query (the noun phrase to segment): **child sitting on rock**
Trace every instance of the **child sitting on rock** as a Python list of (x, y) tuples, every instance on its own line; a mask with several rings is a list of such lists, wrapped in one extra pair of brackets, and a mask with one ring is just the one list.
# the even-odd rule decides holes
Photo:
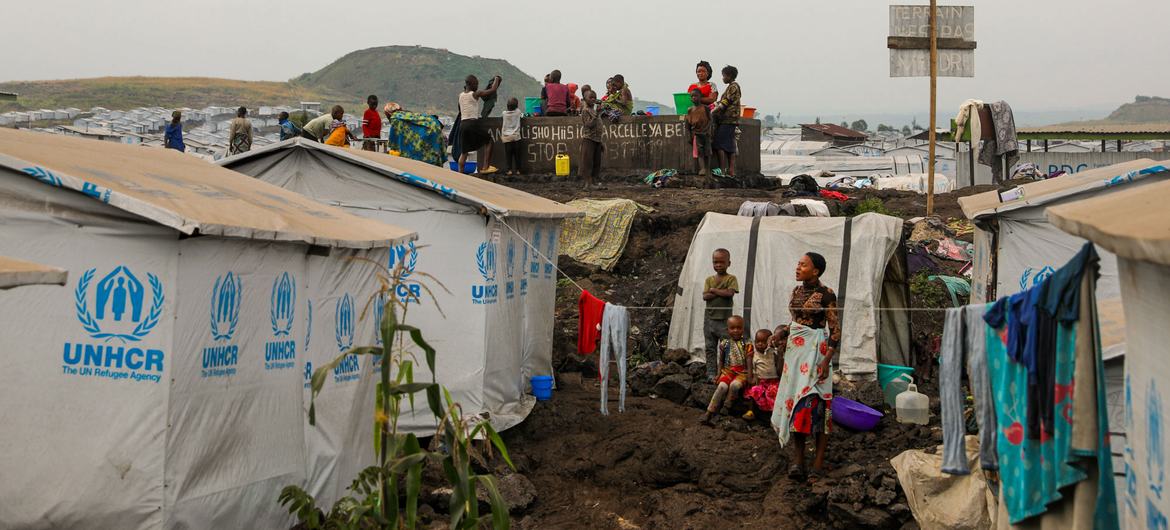
[(752, 372), (748, 379), (748, 389), (744, 396), (748, 398), (750, 410), (742, 417), (749, 421), (754, 419), (758, 410), (769, 413), (773, 410), (779, 382), (779, 368), (783, 355), (779, 348), (768, 344), (774, 332), (767, 329), (760, 329), (755, 333), (752, 360)]
[(752, 345), (744, 339), (744, 319), (738, 315), (732, 315), (727, 321), (728, 338), (719, 339), (716, 355), (717, 359), (718, 375), (716, 380), (717, 386), (706, 411), (700, 418), (701, 423), (711, 425), (719, 413), (726, 414), (732, 404), (742, 391), (748, 376), (748, 367), (751, 363), (752, 355)]

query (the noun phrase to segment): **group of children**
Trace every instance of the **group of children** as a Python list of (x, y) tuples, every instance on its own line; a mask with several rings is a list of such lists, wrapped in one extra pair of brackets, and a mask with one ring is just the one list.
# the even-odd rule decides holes
[(708, 174), (709, 158), (717, 153), (719, 166), (710, 171), (713, 176), (735, 178), (736, 124), (741, 112), (741, 91), (737, 81), (738, 71), (734, 66), (726, 66), (721, 70), (723, 82), (728, 86), (720, 99), (712, 83), (707, 82), (713, 68), (705, 61), (701, 61), (697, 66), (699, 82), (691, 85), (688, 90), (691, 96), (692, 106), (688, 110), (685, 118), (692, 145), (692, 157), (695, 161), (697, 173), (702, 177)]

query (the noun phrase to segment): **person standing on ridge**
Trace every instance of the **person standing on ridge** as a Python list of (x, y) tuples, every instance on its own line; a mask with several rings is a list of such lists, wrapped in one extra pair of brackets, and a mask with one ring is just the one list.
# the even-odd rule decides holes
[(549, 81), (542, 90), (541, 96), (542, 100), (543, 116), (567, 116), (571, 105), (571, 94), (568, 87), (560, 82), (562, 75), (559, 70), (553, 70), (549, 75)]
[(382, 122), (381, 115), (378, 110), (378, 97), (375, 95), (370, 95), (367, 99), (368, 108), (364, 111), (362, 122), (362, 131), (363, 135), (362, 150), (367, 151), (376, 151), (377, 144), (374, 140), (380, 138), (382, 126)]
[(253, 139), (252, 126), (251, 122), (247, 118), (247, 108), (242, 106), (237, 109), (237, 117), (230, 121), (228, 137), (229, 141), (228, 152), (229, 156), (244, 153), (251, 149)]
[[(477, 162), (482, 167), (476, 172), (483, 175), (495, 174), (499, 170), (491, 164), (493, 145), (492, 138), (484, 121), (479, 118), (480, 114), (479, 100), (487, 97), (494, 96), (502, 80), (499, 75), (495, 76), (490, 88), (480, 91), (478, 77), (469, 74), (465, 80), (464, 90), (459, 94), (458, 99), (461, 119), (460, 126), (460, 136), (461, 152), (459, 156), (457, 165), (459, 173), (463, 173), (468, 152), (477, 151), (483, 148), (484, 156), (477, 156)], [(484, 164), (488, 165), (486, 169), (482, 168)]]
[(181, 113), (178, 109), (172, 112), (172, 121), (166, 127), (164, 137), (164, 147), (177, 150), (181, 152), (185, 152), (185, 144), (183, 138), (181, 119)]

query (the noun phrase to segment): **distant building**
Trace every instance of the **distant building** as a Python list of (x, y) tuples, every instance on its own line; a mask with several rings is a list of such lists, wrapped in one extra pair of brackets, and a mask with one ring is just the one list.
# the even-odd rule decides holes
[(832, 124), (801, 124), (801, 141), (820, 141), (829, 142), (835, 146), (845, 146), (863, 143), (867, 138), (867, 134)]

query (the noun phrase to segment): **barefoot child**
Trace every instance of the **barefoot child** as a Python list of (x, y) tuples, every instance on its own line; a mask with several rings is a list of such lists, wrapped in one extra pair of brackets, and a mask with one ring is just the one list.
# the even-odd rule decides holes
[(717, 350), (719, 375), (717, 381), (717, 386), (706, 411), (700, 418), (700, 422), (710, 425), (719, 413), (725, 414), (742, 391), (748, 376), (748, 367), (751, 363), (752, 345), (744, 339), (744, 319), (740, 316), (734, 315), (727, 319), (728, 338), (720, 340)]
[(521, 154), (520, 145), (521, 136), (520, 132), (522, 112), (518, 108), (518, 99), (512, 96), (507, 102), (507, 110), (502, 115), (501, 139), (504, 144), (506, 175), (520, 175)]
[(698, 88), (691, 91), (692, 106), (687, 112), (685, 119), (687, 128), (690, 133), (692, 142), (692, 157), (696, 162), (698, 175), (707, 176), (707, 162), (710, 155), (710, 111), (707, 106), (701, 104), (702, 94)]
[(773, 409), (779, 381), (778, 363), (782, 356), (782, 352), (777, 348), (768, 345), (772, 336), (772, 331), (767, 329), (760, 329), (755, 333), (752, 360), (752, 371), (748, 379), (748, 389), (744, 396), (748, 398), (750, 410), (742, 417), (749, 421), (755, 418), (757, 410), (770, 414)]
[(728, 318), (732, 315), (733, 305), (733, 297), (739, 290), (737, 277), (727, 272), (731, 262), (730, 252), (723, 248), (715, 250), (712, 256), (712, 265), (716, 274), (708, 277), (705, 281), (702, 297), (706, 304), (705, 310), (704, 331), (707, 376), (709, 381), (714, 382), (718, 374), (716, 349), (720, 340), (726, 337)]
[(587, 190), (599, 180), (604, 146), (602, 142), (603, 136), (602, 130), (603, 126), (596, 109), (597, 105), (596, 94), (591, 90), (587, 90), (584, 94), (580, 115), (582, 120), (581, 162), (578, 170), (582, 176), (584, 189)]

